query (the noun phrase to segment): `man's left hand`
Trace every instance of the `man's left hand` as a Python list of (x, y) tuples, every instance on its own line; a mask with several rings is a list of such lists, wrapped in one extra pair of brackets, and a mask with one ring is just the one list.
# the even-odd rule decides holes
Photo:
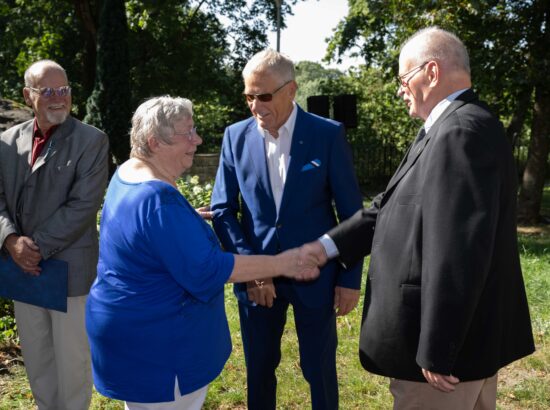
[(334, 308), (336, 311), (337, 316), (343, 316), (347, 314), (357, 306), (359, 300), (360, 294), (360, 290), (347, 288), (336, 286), (335, 289), (334, 304)]
[(422, 369), (422, 373), (430, 385), (434, 388), (443, 392), (451, 392), (455, 390), (455, 385), (461, 381), (459, 379), (451, 375), (445, 375), (431, 372), (425, 369)]

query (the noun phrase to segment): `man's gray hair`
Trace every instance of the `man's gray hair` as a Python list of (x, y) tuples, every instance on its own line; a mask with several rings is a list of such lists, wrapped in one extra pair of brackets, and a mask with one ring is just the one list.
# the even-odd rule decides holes
[(286, 82), (295, 80), (295, 69), (292, 60), (280, 53), (272, 49), (268, 48), (257, 53), (248, 61), (242, 72), (243, 80), (253, 73), (267, 72), (274, 75), (282, 80)]
[(454, 34), (436, 26), (432, 26), (419, 30), (414, 34), (405, 42), (401, 48), (401, 52), (409, 45), (413, 43), (415, 47), (413, 51), (409, 56), (415, 58), (417, 64), (421, 64), (427, 61), (436, 60), (452, 68), (465, 70), (469, 75), (470, 71), (470, 65), (468, 53), (466, 48), (462, 41)]
[(51, 69), (61, 70), (64, 74), (67, 79), (67, 75), (63, 67), (56, 62), (52, 60), (47, 59), (43, 59), (35, 62), (28, 67), (24, 73), (24, 77), (25, 87), (34, 87), (38, 79), (46, 70)]
[(166, 96), (149, 98), (139, 106), (132, 117), (132, 127), (130, 132), (131, 146), (130, 157), (145, 158), (150, 157), (151, 153), (148, 143), (148, 138), (152, 136), (156, 137), (159, 141), (170, 145), (173, 144), (172, 139), (175, 133), (174, 124), (176, 122), (192, 118), (193, 114), (192, 102), (186, 98)]

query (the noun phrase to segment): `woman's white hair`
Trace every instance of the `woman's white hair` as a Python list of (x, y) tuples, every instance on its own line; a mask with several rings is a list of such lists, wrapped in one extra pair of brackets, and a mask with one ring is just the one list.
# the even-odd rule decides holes
[(145, 158), (150, 157), (151, 153), (148, 143), (148, 138), (152, 136), (156, 137), (161, 142), (171, 145), (173, 136), (175, 135), (174, 123), (183, 120), (192, 118), (193, 114), (192, 104), (190, 100), (183, 98), (166, 95), (148, 99), (139, 106), (132, 117), (132, 127), (130, 133), (131, 150), (130, 157)]

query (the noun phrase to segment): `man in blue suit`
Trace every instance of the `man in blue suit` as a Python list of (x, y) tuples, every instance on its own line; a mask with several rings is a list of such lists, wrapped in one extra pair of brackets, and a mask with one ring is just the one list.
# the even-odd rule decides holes
[[(227, 127), (225, 132), (220, 162), (211, 202), (214, 227), (225, 249), (240, 254), (275, 254), (315, 239), (337, 224), (337, 216), (342, 221), (362, 207), (362, 200), (342, 124), (304, 112), (294, 101), (297, 88), (293, 63), (283, 55), (268, 49), (253, 56), (243, 70), (244, 93), (253, 117)], [(316, 281), (304, 283), (283, 279), (257, 281), (234, 286), (238, 301), (247, 372), (249, 409), (276, 409), (276, 370), (281, 358), (280, 343), (289, 304), (293, 306), (303, 375), (310, 385), (312, 409), (338, 409), (338, 390), (335, 359), (337, 346), (336, 315), (345, 315), (356, 306), (359, 298), (362, 262), (343, 270), (337, 263), (327, 264)]]

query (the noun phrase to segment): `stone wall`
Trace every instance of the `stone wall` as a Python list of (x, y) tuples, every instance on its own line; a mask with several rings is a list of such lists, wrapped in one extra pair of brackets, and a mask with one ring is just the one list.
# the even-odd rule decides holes
[(195, 154), (194, 158), (193, 165), (186, 175), (198, 175), (201, 183), (213, 182), (215, 178), (219, 162), (220, 153), (208, 153), (206, 154)]
[(13, 126), (33, 118), (33, 114), (32, 110), (22, 105), (9, 100), (0, 99), (0, 132), (1, 132)]

